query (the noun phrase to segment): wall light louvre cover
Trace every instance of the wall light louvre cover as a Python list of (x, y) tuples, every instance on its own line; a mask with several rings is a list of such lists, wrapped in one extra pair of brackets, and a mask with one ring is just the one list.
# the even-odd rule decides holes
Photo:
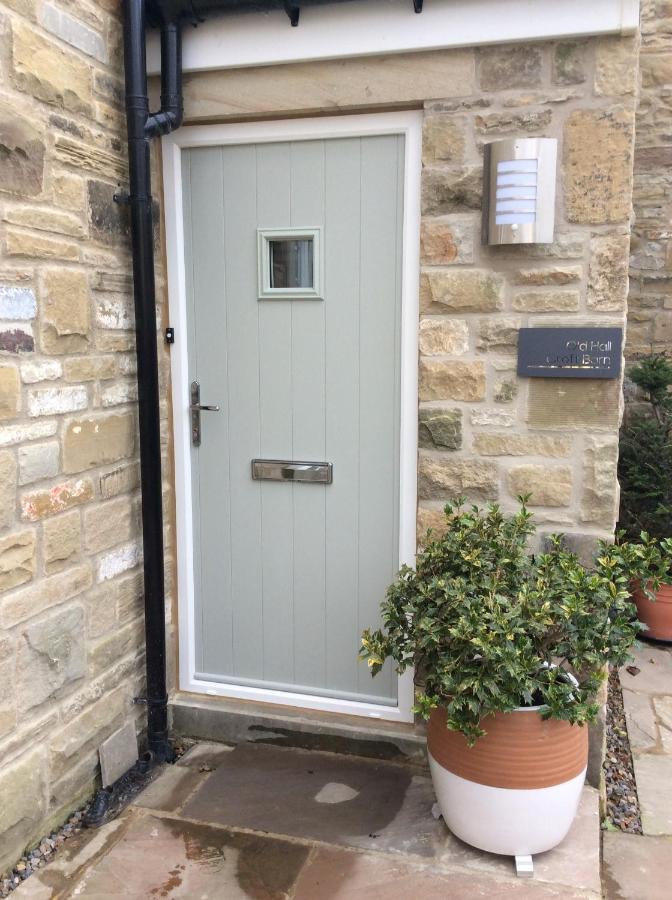
[(546, 138), (523, 138), (498, 141), (484, 145), (484, 188), (483, 243), (493, 245), (539, 243), (552, 243), (554, 235), (557, 140)]

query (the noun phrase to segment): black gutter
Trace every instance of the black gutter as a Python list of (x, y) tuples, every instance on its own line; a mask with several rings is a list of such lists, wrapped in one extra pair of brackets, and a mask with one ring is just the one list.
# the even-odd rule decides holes
[(130, 194), (131, 230), (138, 372), (143, 547), (146, 657), (146, 690), (148, 745), (158, 761), (170, 759), (173, 753), (168, 737), (162, 487), (157, 338), (150, 159), (150, 139), (180, 126), (182, 119), (181, 57), (181, 27), (178, 19), (161, 21), (162, 85), (160, 111), (150, 115), (147, 88), (145, 37), (146, 15), (145, 0), (125, 0), (124, 48)]

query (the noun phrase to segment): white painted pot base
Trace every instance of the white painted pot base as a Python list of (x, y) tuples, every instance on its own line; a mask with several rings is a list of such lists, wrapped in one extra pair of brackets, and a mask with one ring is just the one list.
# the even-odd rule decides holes
[(561, 842), (569, 831), (577, 811), (585, 778), (586, 769), (569, 781), (546, 788), (524, 789), (499, 788), (472, 782), (450, 772), (436, 762), (430, 752), (429, 761), (435, 792), (445, 823), (454, 835), (468, 844), (491, 853), (515, 856), (528, 856), (550, 850)]

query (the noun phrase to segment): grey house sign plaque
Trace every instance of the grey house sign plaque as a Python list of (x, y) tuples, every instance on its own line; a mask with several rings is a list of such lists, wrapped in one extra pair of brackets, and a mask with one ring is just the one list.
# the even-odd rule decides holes
[(622, 328), (549, 328), (520, 328), (518, 346), (518, 375), (530, 377), (597, 378), (607, 379), (619, 377), (621, 368), (622, 346)]

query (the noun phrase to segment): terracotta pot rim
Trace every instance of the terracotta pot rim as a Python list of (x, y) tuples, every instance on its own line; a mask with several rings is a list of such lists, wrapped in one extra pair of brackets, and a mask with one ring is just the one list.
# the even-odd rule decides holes
[[(653, 580), (651, 577), (642, 582), (642, 579), (635, 579), (630, 582), (631, 588), (637, 591), (641, 591), (643, 583), (647, 585), (651, 584)], [(672, 588), (672, 581), (661, 580), (658, 590), (661, 590), (667, 588)]]
[(672, 584), (662, 583), (654, 593), (655, 599), (651, 599), (644, 591), (641, 580), (632, 585), (632, 599), (637, 609), (637, 618), (647, 626), (646, 630), (641, 633), (640, 637), (664, 642), (668, 644), (672, 641)]

